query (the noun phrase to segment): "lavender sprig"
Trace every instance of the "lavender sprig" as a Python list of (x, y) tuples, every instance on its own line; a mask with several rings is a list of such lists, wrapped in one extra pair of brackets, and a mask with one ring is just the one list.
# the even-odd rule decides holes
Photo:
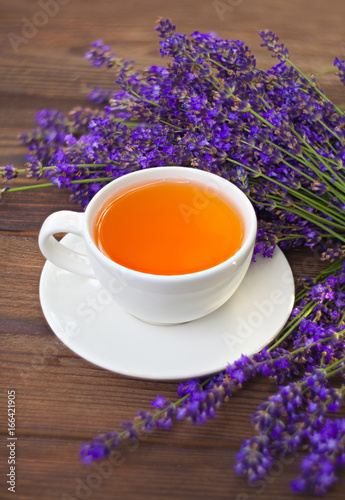
[[(171, 63), (166, 67), (153, 66), (144, 72), (134, 72), (132, 63), (118, 57), (101, 41), (95, 42), (85, 57), (96, 67), (104, 66), (114, 71), (122, 91), (107, 94), (105, 108), (101, 111), (75, 109), (67, 118), (57, 111), (42, 111), (37, 116), (38, 127), (30, 134), (23, 134), (22, 141), (29, 147), (28, 164), (32, 177), (39, 178), (44, 175), (56, 186), (69, 188), (73, 200), (85, 207), (94, 194), (104, 185), (104, 177), (114, 179), (125, 173), (142, 168), (174, 164), (209, 170), (236, 183), (253, 201), (260, 223), (255, 251), (271, 257), (278, 242), (282, 249), (303, 245), (320, 249), (324, 259), (332, 261), (345, 253), (344, 204), (345, 118), (311, 79), (302, 73), (291, 61), (287, 50), (274, 33), (266, 31), (261, 33), (263, 44), (281, 61), (268, 72), (258, 68), (255, 59), (243, 42), (223, 40), (212, 34), (193, 33), (190, 38), (178, 33), (168, 19), (160, 19), (157, 27), (162, 55), (171, 57)], [(2, 173), (8, 181), (15, 175), (15, 167), (7, 166)], [(94, 169), (80, 171), (79, 166), (94, 163)], [(344, 66), (337, 58), (335, 62), (341, 77)], [(96, 91), (94, 95), (96, 99), (104, 93)], [(87, 178), (88, 182), (76, 182)]]
[[(274, 380), (279, 386), (278, 392), (260, 406), (253, 416), (253, 423), (260, 434), (244, 442), (238, 455), (237, 472), (248, 477), (251, 482), (262, 478), (269, 469), (276, 455), (290, 455), (308, 442), (310, 453), (314, 453), (318, 434), (327, 433), (328, 413), (333, 413), (339, 409), (344, 389), (335, 389), (329, 383), (329, 379), (345, 371), (345, 315), (343, 311), (345, 296), (345, 263), (338, 262), (323, 272), (314, 280), (304, 280), (304, 287), (298, 295), (298, 303), (292, 312), (291, 317), (276, 342), (261, 352), (252, 356), (243, 356), (232, 365), (228, 366), (224, 372), (203, 381), (196, 379), (180, 384), (178, 390), (179, 400), (172, 403), (159, 396), (153, 403), (156, 413), (138, 412), (134, 423), (125, 423), (126, 430), (109, 438), (105, 434), (82, 446), (81, 457), (87, 463), (106, 456), (125, 439), (140, 439), (140, 432), (151, 432), (157, 425), (169, 430), (174, 420), (186, 419), (199, 425), (214, 417), (218, 408), (247, 382), (260, 374)], [(308, 468), (312, 463), (313, 457), (302, 462), (301, 475), (292, 485), (295, 490), (320, 492), (335, 482), (335, 477), (328, 483), (318, 474), (308, 476)], [(324, 459), (332, 463), (333, 475), (343, 452), (343, 437), (339, 430), (339, 440), (333, 444), (332, 453)]]
[(321, 428), (312, 432), (309, 437), (310, 447), (310, 452), (307, 457), (303, 458), (300, 470), (301, 470), (301, 475), (292, 482), (292, 489), (297, 492), (304, 492), (309, 491), (318, 495), (326, 493), (329, 488), (337, 481), (336, 469), (341, 466), (345, 466), (345, 419), (332, 419), (327, 418)]
[[(219, 406), (250, 380), (259, 374), (275, 381), (279, 387), (275, 395), (261, 405), (252, 418), (258, 435), (244, 443), (238, 457), (237, 472), (255, 480), (263, 477), (277, 454), (295, 452), (303, 443), (309, 454), (302, 462), (300, 476), (292, 484), (293, 490), (323, 493), (336, 481), (335, 469), (344, 463), (344, 420), (329, 420), (328, 414), (338, 409), (344, 390), (332, 387), (333, 376), (344, 376), (345, 286), (344, 256), (345, 252), (345, 117), (343, 111), (329, 100), (312, 77), (308, 77), (293, 63), (286, 48), (272, 31), (261, 32), (262, 42), (279, 62), (267, 72), (258, 67), (249, 47), (240, 41), (223, 39), (214, 34), (192, 33), (190, 37), (176, 32), (176, 27), (167, 19), (160, 18), (156, 29), (159, 37), (161, 55), (171, 57), (168, 66), (152, 66), (143, 72), (134, 70), (132, 62), (120, 59), (99, 39), (85, 56), (96, 67), (103, 66), (114, 71), (120, 92), (95, 88), (89, 98), (105, 106), (101, 110), (75, 109), (67, 117), (54, 110), (42, 110), (36, 117), (37, 125), (31, 133), (21, 135), (21, 141), (28, 149), (26, 171), (9, 164), (0, 170), (0, 174), (5, 184), (24, 173), (37, 181), (45, 177), (47, 182), (19, 187), (3, 186), (0, 194), (46, 186), (56, 186), (70, 190), (72, 200), (84, 207), (107, 182), (138, 169), (175, 164), (212, 172), (235, 183), (253, 202), (259, 221), (255, 252), (271, 257), (277, 244), (284, 250), (303, 245), (320, 251), (323, 259), (334, 263), (315, 280), (305, 279), (289, 321), (273, 345), (252, 357), (243, 356), (222, 373), (204, 380), (193, 380), (179, 385), (180, 399), (173, 404), (160, 395), (153, 404), (154, 412), (138, 412), (134, 422), (123, 422), (123, 432), (105, 434), (84, 445), (81, 454), (84, 462), (105, 458), (126, 439), (139, 439), (141, 432), (151, 432), (155, 427), (170, 428), (175, 420), (187, 419), (196, 424), (201, 424), (214, 417)], [(334, 62), (341, 81), (345, 84), (345, 63), (336, 58)]]

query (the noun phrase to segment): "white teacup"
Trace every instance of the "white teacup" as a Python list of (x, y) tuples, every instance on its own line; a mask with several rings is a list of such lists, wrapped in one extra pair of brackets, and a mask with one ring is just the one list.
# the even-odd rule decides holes
[[(50, 262), (63, 269), (90, 278), (97, 279), (112, 295), (113, 299), (129, 313), (146, 322), (157, 324), (177, 324), (197, 319), (214, 311), (227, 301), (236, 290), (247, 272), (252, 256), (256, 237), (257, 221), (253, 206), (243, 192), (230, 182), (216, 175), (196, 169), (174, 166), (145, 169), (128, 174), (111, 182), (99, 191), (90, 202), (84, 214), (70, 211), (60, 211), (49, 216), (43, 223), (39, 237), (39, 245), (43, 254)], [(94, 228), (101, 209), (119, 192), (138, 184), (159, 179), (180, 179), (202, 184), (215, 195), (219, 194), (224, 201), (228, 200), (242, 218), (244, 225), (244, 236), (241, 248), (229, 259), (214, 267), (195, 273), (179, 275), (153, 275), (129, 269), (111, 260), (97, 248), (94, 238)], [(60, 232), (70, 232), (83, 238), (88, 255), (81, 254), (64, 246), (52, 236)]]

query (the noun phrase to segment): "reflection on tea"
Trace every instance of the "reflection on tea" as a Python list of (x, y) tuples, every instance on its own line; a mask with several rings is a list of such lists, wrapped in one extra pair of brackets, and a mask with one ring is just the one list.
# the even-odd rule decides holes
[(244, 231), (243, 221), (237, 211), (225, 201), (213, 193), (203, 184), (165, 179), (132, 187), (127, 191), (118, 194), (103, 207), (95, 223), (95, 240), (99, 249), (113, 261), (125, 267), (141, 272), (158, 275), (179, 275), (193, 273), (213, 267), (225, 261), (239, 250), (243, 241)]

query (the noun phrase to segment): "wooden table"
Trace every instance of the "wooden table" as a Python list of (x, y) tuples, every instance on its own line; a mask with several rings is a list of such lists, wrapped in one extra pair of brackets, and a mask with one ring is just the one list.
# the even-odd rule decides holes
[[(254, 434), (249, 419), (258, 404), (275, 389), (267, 380), (253, 382), (220, 409), (216, 418), (202, 427), (193, 427), (188, 423), (177, 423), (170, 432), (156, 431), (133, 451), (124, 448), (122, 461), (109, 477), (94, 476), (96, 470), (82, 465), (78, 458), (80, 444), (101, 432), (118, 429), (121, 421), (132, 419), (137, 409), (148, 409), (155, 395), (162, 394), (174, 401), (176, 397), (176, 384), (134, 380), (100, 369), (77, 356), (61, 343), (49, 328), (41, 311), (38, 294), (39, 279), (44, 260), (37, 246), (38, 231), (45, 217), (59, 209), (79, 209), (70, 203), (68, 193), (54, 188), (20, 192), (6, 195), (0, 205), (0, 290), (1, 396), (0, 498), (37, 499), (43, 500), (84, 498), (133, 500), (170, 499), (289, 499), (295, 497), (289, 488), (289, 481), (297, 475), (300, 458), (280, 467), (257, 486), (250, 487), (232, 471), (236, 454), (242, 441)], [(335, 0), (330, 4), (321, 0), (289, 1), (224, 0), (218, 3), (211, 0), (168, 1), (64, 0), (33, 2), (0, 0), (1, 96), (0, 132), (1, 164), (23, 165), (25, 150), (18, 146), (17, 134), (33, 127), (36, 110), (54, 108), (64, 111), (86, 103), (82, 94), (85, 84), (112, 87), (111, 74), (91, 68), (82, 58), (92, 40), (101, 38), (110, 43), (119, 55), (137, 60), (139, 68), (159, 62), (158, 45), (153, 27), (157, 15), (171, 16), (181, 32), (214, 30), (222, 35), (246, 41), (256, 54), (260, 65), (268, 67), (270, 57), (259, 45), (258, 31), (266, 27), (275, 30), (287, 44), (295, 63), (308, 72), (330, 68), (334, 57), (345, 58), (344, 1)], [(6, 477), (8, 473), (6, 439), (7, 390), (16, 390), (17, 414), (17, 486), (15, 495), (7, 492)], [(288, 256), (296, 276), (315, 275), (322, 265), (317, 254), (296, 250)], [(333, 75), (320, 76), (320, 84), (337, 104), (344, 104), (344, 88)], [(345, 476), (343, 472), (340, 481), (327, 498), (343, 499)], [(91, 490), (78, 490), (78, 485), (93, 484)], [(41, 27), (30, 31), (29, 23), (33, 21)], [(48, 14), (42, 16), (43, 4)]]

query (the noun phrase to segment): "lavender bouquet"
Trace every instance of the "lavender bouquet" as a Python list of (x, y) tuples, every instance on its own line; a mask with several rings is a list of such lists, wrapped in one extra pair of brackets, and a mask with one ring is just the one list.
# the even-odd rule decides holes
[[(343, 382), (345, 363), (345, 260), (345, 115), (318, 87), (314, 78), (306, 76), (290, 60), (288, 51), (273, 32), (260, 32), (263, 44), (279, 62), (267, 71), (258, 68), (254, 56), (243, 42), (220, 39), (214, 34), (194, 33), (189, 37), (177, 33), (169, 20), (159, 19), (157, 29), (160, 38), (161, 54), (170, 58), (167, 66), (153, 66), (143, 72), (135, 71), (132, 62), (120, 59), (99, 39), (85, 56), (96, 67), (104, 66), (115, 71), (118, 89), (113, 91), (95, 88), (88, 97), (99, 105), (98, 109), (74, 109), (67, 117), (56, 111), (43, 110), (37, 114), (37, 127), (30, 133), (21, 135), (21, 142), (29, 148), (26, 169), (20, 170), (9, 164), (0, 171), (6, 181), (24, 172), (37, 180), (45, 177), (47, 182), (21, 187), (4, 187), (1, 192), (52, 186), (64, 187), (70, 190), (72, 200), (85, 207), (93, 196), (108, 182), (127, 173), (143, 168), (175, 164), (210, 171), (233, 182), (246, 193), (255, 206), (259, 223), (255, 253), (271, 257), (277, 244), (283, 249), (304, 245), (320, 251), (323, 260), (329, 261), (330, 267), (316, 278), (303, 280), (289, 321), (273, 345), (254, 356), (242, 358), (218, 375), (181, 384), (178, 389), (179, 400), (173, 403), (160, 396), (153, 402), (153, 413), (138, 412), (134, 422), (124, 422), (122, 433), (113, 432), (99, 436), (82, 447), (81, 458), (87, 463), (108, 457), (125, 439), (139, 439), (141, 434), (157, 427), (170, 428), (174, 420), (185, 419), (201, 424), (214, 417), (217, 407), (257, 374), (274, 379), (278, 386), (276, 394), (261, 405), (252, 417), (256, 435), (243, 443), (237, 458), (236, 471), (253, 482), (265, 476), (277, 456), (286, 457), (303, 448), (305, 452), (299, 477), (291, 483), (294, 490), (324, 493), (336, 480), (335, 469), (345, 465), (345, 420), (332, 418), (332, 414), (340, 407), (345, 388)], [(341, 81), (345, 84), (345, 63), (335, 58), (335, 64)]]

